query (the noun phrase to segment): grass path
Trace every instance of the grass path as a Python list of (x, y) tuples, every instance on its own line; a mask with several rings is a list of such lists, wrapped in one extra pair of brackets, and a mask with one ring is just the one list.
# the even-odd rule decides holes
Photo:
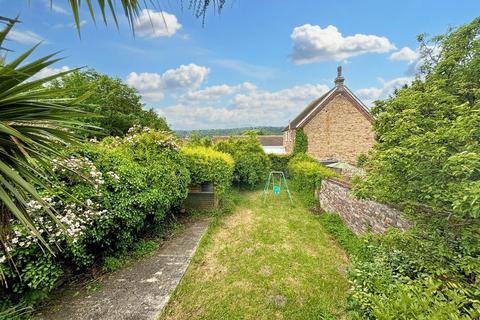
[(200, 245), (185, 276), (176, 290), (160, 319), (330, 319), (343, 318), (348, 284), (344, 273), (348, 263), (346, 255), (325, 232), (317, 218), (300, 205), (291, 208), (286, 198), (272, 199), (265, 206), (261, 200), (261, 191), (241, 193), (241, 198), (234, 212), (211, 225)]

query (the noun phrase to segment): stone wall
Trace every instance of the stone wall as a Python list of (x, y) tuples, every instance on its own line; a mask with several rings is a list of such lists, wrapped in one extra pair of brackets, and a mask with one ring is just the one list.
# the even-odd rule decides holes
[(313, 118), (304, 126), (304, 132), (308, 138), (308, 154), (318, 160), (326, 160), (333, 159), (350, 163), (355, 165), (357, 157), (360, 153), (365, 153), (375, 144), (375, 138), (372, 129), (372, 124), (353, 104), (350, 100), (346, 98), (344, 93), (336, 96)]
[(371, 231), (377, 233), (384, 233), (388, 227), (395, 227), (404, 230), (410, 226), (410, 223), (401, 218), (401, 212), (386, 205), (378, 203), (374, 201), (356, 199), (351, 193), (350, 186), (344, 182), (334, 179), (324, 179), (321, 183), (321, 188), (318, 194), (321, 206), (325, 211), (330, 212), (338, 213), (351, 230), (358, 234), (367, 231)]

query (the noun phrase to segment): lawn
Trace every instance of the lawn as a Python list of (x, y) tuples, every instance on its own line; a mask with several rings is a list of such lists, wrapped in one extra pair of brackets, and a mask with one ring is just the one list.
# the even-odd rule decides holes
[(318, 217), (309, 212), (303, 205), (296, 203), (294, 207), (290, 206), (287, 197), (272, 197), (263, 205), (261, 191), (243, 192), (233, 213), (213, 222), (198, 249), (186, 274), (174, 293), (160, 319), (328, 319), (343, 318), (344, 314), (348, 284), (345, 273), (348, 263), (347, 255), (327, 234), (320, 223)]

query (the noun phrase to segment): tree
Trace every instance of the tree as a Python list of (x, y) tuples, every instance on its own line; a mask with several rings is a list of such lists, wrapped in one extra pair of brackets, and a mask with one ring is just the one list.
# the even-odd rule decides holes
[[(50, 88), (45, 84), (70, 72), (60, 73), (34, 81), (33, 76), (50, 65), (58, 61), (54, 53), (28, 63), (25, 63), (38, 46), (37, 45), (7, 63), (5, 57), (0, 57), (0, 211), (0, 248), (8, 257), (6, 236), (10, 219), (12, 215), (22, 223), (48, 250), (48, 246), (37, 231), (37, 227), (25, 209), (26, 202), (31, 199), (35, 200), (49, 213), (51, 218), (61, 225), (49, 207), (36, 191), (38, 187), (48, 188), (47, 184), (53, 173), (50, 167), (54, 156), (58, 154), (58, 146), (77, 142), (79, 137), (73, 133), (86, 132), (87, 126), (75, 119), (88, 117), (86, 113), (76, 108), (88, 94), (78, 99), (58, 98), (66, 96), (64, 89)], [(133, 31), (134, 20), (139, 14), (142, 8), (153, 2), (133, 0), (86, 0), (84, 2), (88, 8), (91, 18), (95, 21), (97, 14), (93, 5), (96, 1), (103, 20), (107, 25), (106, 13), (110, 12), (118, 28), (117, 10), (120, 6)], [(205, 18), (206, 10), (213, 4), (218, 12), (223, 8), (225, 0), (193, 0), (188, 7), (194, 11), (196, 16)], [(15, 24), (19, 22), (17, 18), (0, 17), (0, 23), (7, 25), (0, 32), (0, 52), (7, 50), (2, 44)], [(77, 30), (80, 32), (80, 0), (69, 0)]]
[[(134, 21), (135, 19), (143, 8), (148, 8), (148, 4), (155, 8), (155, 2), (151, 1), (127, 0), (100, 0), (94, 1), (90, 0), (83, 1), (88, 8), (91, 17), (94, 22), (96, 21), (98, 14), (95, 10), (94, 5), (95, 2), (97, 3), (100, 13), (105, 24), (107, 24), (107, 20), (106, 16), (109, 11), (111, 14), (117, 27), (118, 27), (117, 8), (121, 7), (123, 14), (127, 20), (132, 31), (134, 31)], [(197, 18), (202, 18), (204, 23), (208, 8), (213, 5), (214, 9), (219, 13), (223, 8), (227, 0), (190, 0), (188, 8), (193, 11)], [(69, 2), (74, 19), (75, 24), (78, 31), (80, 33), (81, 20), (80, 17), (81, 0), (69, 0)], [(50, 4), (53, 5), (53, 0), (50, 0)], [(180, 1), (183, 7), (183, 0)]]
[[(59, 147), (77, 142), (78, 138), (72, 131), (82, 132), (88, 129), (86, 125), (74, 119), (89, 115), (78, 108), (86, 96), (80, 96), (75, 99), (69, 99), (59, 98), (62, 92), (44, 85), (58, 76), (64, 76), (66, 72), (36, 80), (32, 78), (36, 73), (58, 61), (53, 54), (25, 63), (36, 49), (38, 45), (8, 62), (4, 61), (0, 66), (0, 226), (0, 248), (8, 257), (7, 242), (8, 225), (11, 218), (15, 218), (19, 221), (48, 248), (46, 242), (42, 239), (25, 208), (28, 201), (34, 200), (44, 207), (53, 221), (58, 221), (54, 213), (36, 191), (38, 187), (48, 188), (48, 183), (52, 175), (51, 165), (54, 157), (59, 156)], [(0, 46), (17, 21), (16, 19), (0, 19), (7, 25), (0, 33)]]
[(83, 92), (91, 92), (91, 94), (84, 102), (84, 109), (95, 116), (82, 119), (87, 123), (103, 128), (106, 135), (115, 135), (124, 136), (133, 125), (147, 126), (154, 129), (170, 131), (166, 123), (165, 119), (161, 118), (153, 109), (148, 110), (144, 110), (138, 94), (136, 90), (127, 86), (120, 79), (101, 74), (93, 70), (83, 71), (77, 70), (51, 82), (51, 86), (56, 89), (66, 93), (67, 97), (74, 98), (82, 95)]
[(424, 62), (423, 73), (409, 87), (398, 90), (395, 95), (385, 101), (379, 101), (372, 111), (376, 118), (374, 126), (378, 142), (375, 146), (371, 160), (367, 164), (368, 178), (359, 185), (360, 194), (395, 204), (412, 206), (421, 213), (434, 212), (445, 217), (451, 216), (474, 219), (480, 217), (480, 125), (480, 48), (480, 17), (471, 23), (428, 41), (421, 36), (422, 57)]

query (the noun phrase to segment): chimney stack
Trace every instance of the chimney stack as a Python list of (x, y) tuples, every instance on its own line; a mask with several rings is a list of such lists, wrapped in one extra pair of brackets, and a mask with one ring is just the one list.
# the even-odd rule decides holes
[(336, 87), (338, 87), (343, 86), (345, 78), (342, 76), (342, 68), (343, 67), (339, 66), (337, 68), (337, 76), (334, 82)]

